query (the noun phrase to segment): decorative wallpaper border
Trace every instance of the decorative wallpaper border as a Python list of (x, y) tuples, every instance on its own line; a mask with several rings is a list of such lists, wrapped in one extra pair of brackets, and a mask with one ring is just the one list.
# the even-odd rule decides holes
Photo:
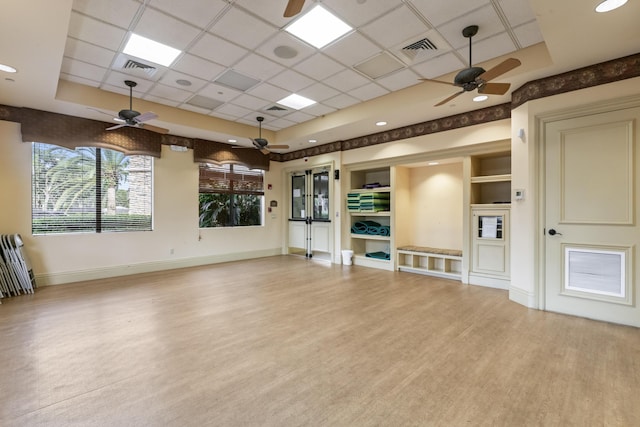
[(528, 82), (513, 92), (511, 108), (514, 109), (523, 104), (532, 100), (613, 82), (640, 76), (640, 53), (585, 67), (557, 75)]
[[(513, 92), (511, 103), (494, 106), (342, 141), (337, 141), (287, 153), (275, 153), (265, 156), (256, 150), (232, 150), (230, 145), (222, 142), (201, 140), (173, 135), (160, 135), (139, 129), (123, 128), (113, 132), (104, 132), (104, 122), (30, 109), (0, 105), (0, 120), (22, 123), (23, 138), (69, 146), (81, 141), (92, 141), (96, 144), (117, 146), (131, 153), (159, 156), (161, 145), (178, 145), (199, 151), (194, 160), (232, 161), (265, 167), (269, 160), (283, 162), (335, 152), (360, 148), (510, 118), (512, 109), (532, 100), (640, 76), (640, 52), (629, 56), (585, 67), (557, 75), (528, 82)], [(68, 129), (74, 129), (75, 134), (70, 134)]]

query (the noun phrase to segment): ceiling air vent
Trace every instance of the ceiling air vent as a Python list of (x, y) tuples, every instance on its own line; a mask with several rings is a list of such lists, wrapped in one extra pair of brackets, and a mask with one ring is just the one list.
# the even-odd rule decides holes
[(157, 69), (153, 66), (129, 59), (124, 63), (122, 69), (129, 71), (141, 71), (150, 76), (153, 76)]
[(402, 48), (402, 50), (407, 50), (411, 51), (414, 50), (436, 50), (438, 49), (436, 45), (431, 41), (427, 38), (422, 38), (424, 39), (419, 40), (408, 45)]

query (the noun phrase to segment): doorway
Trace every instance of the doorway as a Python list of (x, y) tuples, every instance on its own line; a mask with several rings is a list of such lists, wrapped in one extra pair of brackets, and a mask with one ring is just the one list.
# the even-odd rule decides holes
[(289, 237), (289, 253), (301, 255), (306, 257), (330, 261), (332, 257), (332, 247), (333, 225), (331, 221), (331, 184), (330, 167), (326, 166), (292, 172), (289, 174), (290, 188)]
[(544, 306), (546, 310), (628, 325), (640, 326), (640, 309), (637, 302), (640, 285), (638, 242), (640, 234), (640, 226), (637, 216), (640, 211), (640, 139), (637, 132), (637, 125), (640, 121), (640, 106), (635, 106), (607, 111), (543, 120), (541, 128), (544, 153), (543, 159), (545, 168), (544, 203)]

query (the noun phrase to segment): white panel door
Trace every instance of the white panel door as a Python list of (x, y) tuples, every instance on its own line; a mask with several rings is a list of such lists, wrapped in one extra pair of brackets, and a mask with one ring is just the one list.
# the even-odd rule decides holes
[(640, 108), (629, 108), (621, 110), (553, 121), (544, 124), (543, 135), (545, 147), (545, 268), (544, 303), (547, 310), (640, 327), (638, 255), (637, 245), (640, 239), (640, 227), (637, 216), (640, 209), (639, 141), (637, 127), (640, 120)]

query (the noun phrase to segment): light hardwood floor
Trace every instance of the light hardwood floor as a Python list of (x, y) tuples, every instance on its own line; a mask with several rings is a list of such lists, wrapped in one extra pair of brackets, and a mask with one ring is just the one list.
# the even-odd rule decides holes
[(640, 330), (529, 309), (509, 301), (506, 292), (419, 275), (319, 263), (292, 256), (276, 257), (43, 288), (31, 296), (6, 299), (0, 307), (0, 426), (380, 426), (528, 426), (640, 426)]

